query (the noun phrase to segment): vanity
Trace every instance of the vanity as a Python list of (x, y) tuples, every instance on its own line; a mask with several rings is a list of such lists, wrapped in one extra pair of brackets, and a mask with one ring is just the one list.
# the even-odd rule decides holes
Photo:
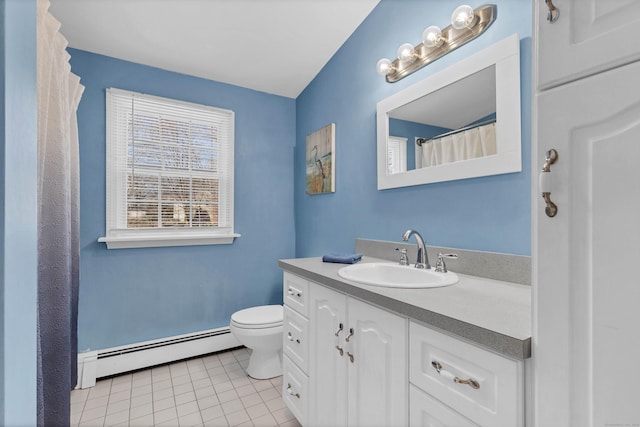
[[(367, 285), (344, 279), (337, 273), (345, 264), (324, 263), (318, 258), (280, 260), (279, 265), (284, 271), (284, 294), (283, 400), (303, 426), (493, 426), (516, 427), (525, 425), (525, 365), (531, 354), (530, 286), (458, 273), (459, 282), (450, 286), (425, 289), (403, 289)], [(394, 261), (366, 255), (359, 264)]]

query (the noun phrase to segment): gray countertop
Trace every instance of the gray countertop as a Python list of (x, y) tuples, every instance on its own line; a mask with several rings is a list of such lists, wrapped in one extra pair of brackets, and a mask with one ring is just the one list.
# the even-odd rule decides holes
[[(338, 277), (338, 270), (346, 264), (324, 263), (321, 257), (278, 260), (279, 267), (289, 272), (404, 316), (421, 323), (444, 331), (449, 334), (482, 346), (509, 357), (517, 359), (525, 359), (531, 357), (531, 287), (524, 285), (461, 274), (457, 273), (460, 279), (457, 284), (445, 287), (426, 289), (406, 289), (388, 288), (361, 284)], [(390, 262), (386, 260), (365, 256), (361, 262)]]

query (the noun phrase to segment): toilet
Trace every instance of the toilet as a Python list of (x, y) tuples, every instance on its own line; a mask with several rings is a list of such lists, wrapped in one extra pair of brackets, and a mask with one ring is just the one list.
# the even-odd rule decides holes
[(231, 317), (230, 330), (237, 340), (252, 351), (246, 371), (249, 376), (256, 379), (267, 379), (282, 375), (282, 349), (283, 341), (282, 337), (283, 323), (283, 305), (267, 305), (248, 308), (235, 312)]

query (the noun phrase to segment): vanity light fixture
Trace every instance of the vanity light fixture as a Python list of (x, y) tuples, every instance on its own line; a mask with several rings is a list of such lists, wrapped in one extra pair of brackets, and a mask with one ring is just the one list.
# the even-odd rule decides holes
[(490, 4), (481, 6), (475, 9), (467, 5), (460, 6), (455, 9), (451, 18), (451, 24), (442, 29), (436, 26), (430, 26), (425, 29), (422, 36), (422, 43), (415, 47), (408, 43), (401, 45), (398, 50), (396, 59), (392, 60), (385, 58), (380, 59), (376, 66), (377, 72), (386, 77), (387, 82), (392, 83), (405, 77), (481, 35), (495, 20), (497, 16), (497, 6)]

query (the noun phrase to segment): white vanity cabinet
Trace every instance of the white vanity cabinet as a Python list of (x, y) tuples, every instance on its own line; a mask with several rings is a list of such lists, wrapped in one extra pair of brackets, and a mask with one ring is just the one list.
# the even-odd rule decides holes
[(283, 399), (303, 426), (386, 426), (456, 427), (473, 426), (502, 427), (524, 427), (524, 362), (506, 357), (437, 331), (423, 324), (330, 288), (285, 272), (284, 288), (285, 302)]
[[(285, 273), (285, 295), (291, 283), (297, 284), (297, 288), (308, 288), (308, 337), (302, 336), (297, 344), (299, 328), (292, 325), (299, 324), (302, 317), (299, 311), (292, 310), (285, 297), (283, 399), (289, 408), (304, 426), (404, 426), (408, 423), (407, 319), (396, 315), (322, 286)], [(296, 346), (303, 346), (308, 342), (308, 364), (300, 361), (299, 352), (294, 352)], [(292, 343), (289, 337), (289, 331), (296, 337)]]

